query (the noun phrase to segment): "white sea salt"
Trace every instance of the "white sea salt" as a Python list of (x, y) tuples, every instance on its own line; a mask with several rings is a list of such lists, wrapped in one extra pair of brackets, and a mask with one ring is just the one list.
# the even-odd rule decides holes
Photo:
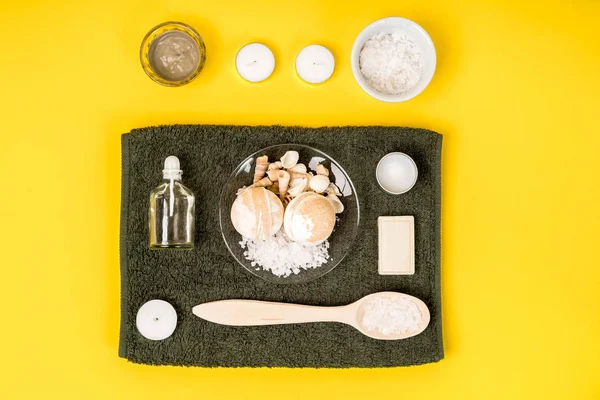
[(400, 33), (377, 33), (366, 41), (360, 53), (359, 60), (359, 67), (369, 86), (381, 93), (393, 95), (399, 95), (407, 92), (420, 81), (423, 70), (423, 63), (421, 54), (416, 44), (405, 35)]
[(376, 296), (363, 306), (364, 313), (360, 324), (368, 331), (377, 331), (384, 335), (412, 332), (418, 330), (423, 320), (421, 313), (416, 303), (409, 299), (401, 296)]
[(328, 241), (315, 245), (304, 245), (290, 240), (285, 232), (281, 231), (264, 241), (254, 241), (244, 237), (239, 243), (244, 250), (244, 256), (247, 260), (251, 261), (251, 265), (258, 270), (262, 269), (270, 272), (279, 277), (287, 277), (293, 274), (297, 274), (304, 270), (320, 267), (327, 262), (330, 257), (328, 253), (329, 243)]

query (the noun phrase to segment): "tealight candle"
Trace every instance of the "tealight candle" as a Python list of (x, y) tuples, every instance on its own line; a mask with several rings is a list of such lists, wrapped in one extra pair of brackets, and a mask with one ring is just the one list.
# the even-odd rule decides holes
[(150, 300), (140, 307), (137, 314), (136, 321), (137, 328), (141, 335), (151, 340), (162, 340), (171, 336), (175, 329), (177, 324), (177, 314), (172, 305), (165, 301), (161, 300)]
[(388, 154), (381, 159), (377, 166), (376, 173), (377, 180), (382, 189), (391, 194), (401, 194), (407, 192), (413, 187), (417, 180), (418, 172), (417, 167), (413, 159), (404, 153), (395, 152)]
[(250, 82), (259, 82), (268, 78), (273, 72), (275, 65), (275, 60), (272, 52), (266, 45), (259, 43), (251, 43), (240, 49), (236, 57), (236, 68), (241, 77)]
[(301, 79), (309, 83), (316, 84), (321, 83), (327, 80), (332, 76), (335, 66), (335, 61), (332, 53), (326, 48), (320, 45), (309, 45), (300, 51), (300, 52), (296, 58), (296, 70)]

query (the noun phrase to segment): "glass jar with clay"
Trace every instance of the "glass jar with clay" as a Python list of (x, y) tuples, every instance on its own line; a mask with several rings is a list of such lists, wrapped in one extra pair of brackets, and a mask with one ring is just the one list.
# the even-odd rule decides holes
[(204, 67), (206, 59), (206, 50), (203, 38), (191, 27), (181, 22), (166, 22), (151, 29), (143, 39), (140, 50), (140, 58), (142, 66), (147, 75), (154, 81), (165, 86), (175, 87), (185, 85), (197, 77)]

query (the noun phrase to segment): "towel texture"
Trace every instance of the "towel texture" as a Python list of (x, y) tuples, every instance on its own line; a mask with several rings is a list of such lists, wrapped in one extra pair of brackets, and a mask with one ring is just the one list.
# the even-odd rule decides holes
[[(345, 367), (380, 367), (413, 365), (437, 361), (443, 359), (440, 283), (440, 193), (442, 136), (428, 130), (396, 127), (335, 127), (313, 128), (270, 126), (234, 126), (176, 125), (136, 129), (122, 137), (121, 268), (121, 329), (119, 355), (135, 363), (196, 366)], [(220, 234), (218, 201), (222, 187), (237, 164), (250, 154), (267, 146), (285, 143), (307, 144), (326, 152), (343, 166), (355, 184), (361, 207), (361, 224), (357, 240), (350, 253), (338, 267), (322, 278), (304, 284), (280, 285), (265, 281), (248, 273), (230, 255)], [(368, 294), (380, 291), (398, 291), (418, 297), (429, 306), (432, 319), (427, 329), (418, 336), (398, 341), (378, 341), (364, 336), (350, 326), (334, 323), (323, 323), (254, 327), (232, 327), (212, 324), (191, 314), (192, 306), (205, 302), (226, 299), (249, 299), (329, 306), (348, 304)], [(162, 163), (168, 155), (177, 155), (181, 160), (184, 184), (196, 194), (196, 247), (192, 250), (149, 250), (148, 245), (148, 216), (149, 192), (161, 182)], [(388, 215), (414, 215), (415, 221), (416, 268), (413, 276), (382, 276), (378, 274), (377, 217)], [(418, 166), (419, 176), (415, 187), (405, 195), (393, 196), (385, 193), (377, 186), (375, 168), (380, 158), (391, 151), (401, 151), (410, 155)], [(136, 313), (141, 305), (150, 299), (162, 299), (171, 303), (178, 312), (178, 326), (171, 338), (161, 341), (149, 341), (138, 333), (135, 324)]]

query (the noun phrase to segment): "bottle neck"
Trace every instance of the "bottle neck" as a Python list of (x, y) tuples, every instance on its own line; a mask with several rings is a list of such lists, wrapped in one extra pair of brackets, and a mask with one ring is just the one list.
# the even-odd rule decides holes
[(182, 172), (163, 172), (163, 179), (168, 181), (172, 180), (181, 181)]

